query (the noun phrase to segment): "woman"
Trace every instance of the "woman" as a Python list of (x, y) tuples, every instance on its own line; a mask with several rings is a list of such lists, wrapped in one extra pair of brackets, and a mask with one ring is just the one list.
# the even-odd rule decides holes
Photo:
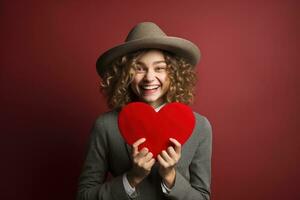
[[(139, 101), (149, 104), (157, 111), (167, 103), (172, 102), (180, 102), (189, 105), (193, 99), (193, 90), (196, 77), (193, 69), (200, 59), (200, 52), (196, 45), (189, 41), (181, 38), (167, 36), (157, 25), (151, 22), (144, 22), (135, 26), (129, 33), (124, 43), (109, 50), (100, 56), (97, 62), (97, 70), (102, 79), (102, 89), (106, 95), (108, 104), (112, 110), (100, 116), (96, 121), (92, 130), (88, 146), (86, 159), (79, 179), (78, 200), (92, 200), (108, 199), (112, 200), (133, 199), (152, 200), (159, 199), (198, 200), (210, 198), (211, 158), (211, 127), (209, 121), (203, 116), (194, 112), (196, 123), (193, 133), (183, 146), (176, 140), (170, 137), (170, 141), (173, 145), (162, 151), (155, 160), (151, 152), (146, 148), (139, 149), (139, 145), (145, 142), (146, 138), (139, 139), (131, 146), (127, 145), (119, 132), (118, 123), (118, 114), (121, 108), (130, 102)], [(111, 180), (106, 179), (109, 171), (112, 175)]]

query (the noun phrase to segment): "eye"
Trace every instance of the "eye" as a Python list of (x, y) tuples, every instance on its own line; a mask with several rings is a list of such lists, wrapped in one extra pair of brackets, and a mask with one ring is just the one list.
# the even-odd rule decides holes
[(156, 69), (155, 70), (159, 72), (162, 72), (166, 70), (166, 66), (158, 66), (154, 68)]
[(141, 73), (145, 72), (145, 69), (141, 66), (137, 66), (135, 69), (135, 70), (137, 73)]

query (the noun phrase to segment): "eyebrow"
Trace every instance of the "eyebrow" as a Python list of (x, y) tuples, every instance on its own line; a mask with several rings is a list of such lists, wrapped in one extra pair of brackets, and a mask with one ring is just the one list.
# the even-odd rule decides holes
[(163, 60), (159, 61), (155, 61), (153, 64), (165, 63), (167, 63)]
[[(153, 62), (153, 64), (165, 63), (166, 65), (166, 61), (162, 60), (157, 61)], [(140, 64), (144, 65), (146, 64), (140, 61), (137, 61), (137, 64)]]

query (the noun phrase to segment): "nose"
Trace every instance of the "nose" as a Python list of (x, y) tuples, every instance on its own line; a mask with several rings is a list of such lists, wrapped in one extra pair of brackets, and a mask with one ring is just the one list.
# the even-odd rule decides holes
[(155, 72), (151, 70), (148, 70), (144, 77), (144, 80), (148, 82), (153, 82), (151, 81), (155, 80)]

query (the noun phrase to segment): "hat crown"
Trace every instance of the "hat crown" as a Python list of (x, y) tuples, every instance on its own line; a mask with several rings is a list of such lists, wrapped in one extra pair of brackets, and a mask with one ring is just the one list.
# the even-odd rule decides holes
[(127, 36), (125, 42), (130, 42), (128, 41), (136, 40), (144, 38), (158, 37), (162, 37), (167, 35), (154, 23), (152, 22), (143, 22), (138, 24), (134, 27), (133, 27)]

